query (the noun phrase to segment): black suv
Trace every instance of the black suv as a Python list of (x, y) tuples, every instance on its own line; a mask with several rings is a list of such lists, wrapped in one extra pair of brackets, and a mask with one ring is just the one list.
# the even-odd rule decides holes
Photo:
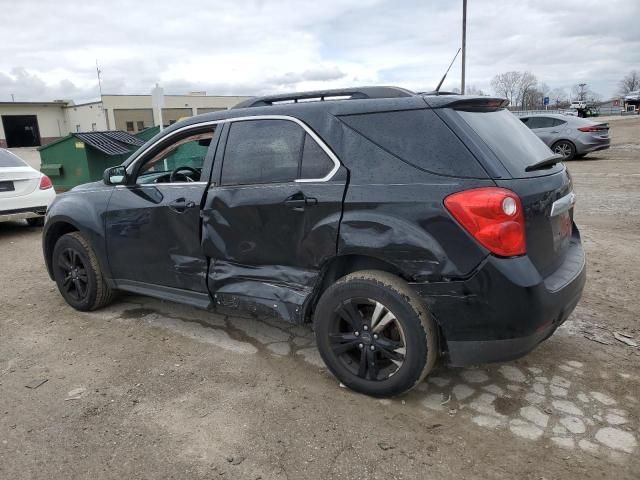
[(88, 311), (104, 306), (118, 289), (189, 304), (224, 314), (282, 318), (294, 323), (313, 322), (318, 348), (329, 369), (349, 388), (379, 397), (401, 393), (420, 383), (441, 356), (454, 365), (509, 360), (525, 354), (553, 333), (575, 308), (585, 283), (585, 258), (578, 231), (573, 222), (574, 195), (570, 175), (556, 155), (505, 108), (507, 101), (498, 98), (419, 94), (393, 87), (371, 87), (253, 98), (228, 111), (199, 115), (170, 126), (144, 145), (122, 165), (106, 170), (103, 181), (80, 186), (58, 197), (48, 211), (42, 238), (48, 272), (71, 307)]

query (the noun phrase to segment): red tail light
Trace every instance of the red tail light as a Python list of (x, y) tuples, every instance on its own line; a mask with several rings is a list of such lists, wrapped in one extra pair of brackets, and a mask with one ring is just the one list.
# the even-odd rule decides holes
[(522, 255), (526, 252), (524, 215), (520, 199), (517, 194), (509, 190), (495, 187), (488, 187), (469, 190), (455, 193), (445, 198), (444, 205), (457, 221), (481, 244), (496, 255), (506, 257)]
[(39, 189), (44, 190), (48, 189), (53, 187), (52, 183), (49, 177), (45, 175), (43, 175), (40, 180), (40, 182)]
[(582, 127), (578, 128), (579, 131), (584, 132), (600, 132), (606, 130), (608, 130), (608, 127), (602, 126), (585, 126), (587, 127)]

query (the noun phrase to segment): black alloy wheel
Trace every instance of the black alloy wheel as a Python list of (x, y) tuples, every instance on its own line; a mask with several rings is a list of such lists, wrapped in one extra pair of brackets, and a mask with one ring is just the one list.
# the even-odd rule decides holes
[(325, 290), (316, 304), (313, 321), (317, 347), (320, 354), (328, 368), (345, 386), (355, 391), (377, 397), (388, 397), (403, 393), (418, 385), (434, 367), (439, 354), (437, 329), (434, 321), (422, 300), (405, 280), (388, 272), (373, 270), (365, 270), (347, 274)]
[(55, 244), (50, 260), (54, 277), (60, 292), (67, 303), (77, 310), (86, 311), (94, 310), (106, 305), (111, 302), (116, 292), (107, 283), (104, 278), (97, 258), (91, 246), (84, 236), (78, 232), (71, 232), (60, 237)]
[(88, 277), (86, 268), (78, 251), (72, 248), (65, 248), (58, 257), (56, 262), (57, 268), (61, 271), (63, 278), (62, 287), (69, 296), (76, 301), (80, 302), (86, 299), (89, 290), (88, 285)]
[(406, 343), (404, 330), (393, 313), (380, 302), (366, 298), (353, 298), (345, 301), (336, 309), (331, 324), (329, 336), (331, 347), (335, 355), (348, 371), (363, 379), (376, 381), (388, 378), (395, 374), (404, 364), (406, 352)]

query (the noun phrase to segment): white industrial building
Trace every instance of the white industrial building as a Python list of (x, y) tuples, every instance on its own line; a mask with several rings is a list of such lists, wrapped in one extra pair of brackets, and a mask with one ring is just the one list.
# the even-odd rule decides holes
[[(0, 102), (0, 148), (13, 147), (30, 147), (44, 145), (74, 132), (121, 130), (135, 133), (161, 123), (153, 109), (151, 95), (102, 95), (100, 101), (78, 104), (71, 101), (60, 100), (49, 102)], [(236, 96), (210, 96), (201, 91), (185, 95), (165, 95), (162, 111), (162, 124), (167, 126), (182, 118), (208, 112), (227, 109), (247, 98)]]

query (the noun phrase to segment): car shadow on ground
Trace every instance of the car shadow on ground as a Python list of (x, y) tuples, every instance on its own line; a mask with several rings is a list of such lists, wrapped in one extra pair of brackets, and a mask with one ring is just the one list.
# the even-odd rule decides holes
[(26, 234), (32, 233), (35, 231), (42, 231), (42, 227), (32, 227), (27, 224), (27, 222), (22, 220), (23, 221), (16, 221), (0, 222), (0, 238), (5, 239), (11, 239), (11, 237), (17, 237)]

